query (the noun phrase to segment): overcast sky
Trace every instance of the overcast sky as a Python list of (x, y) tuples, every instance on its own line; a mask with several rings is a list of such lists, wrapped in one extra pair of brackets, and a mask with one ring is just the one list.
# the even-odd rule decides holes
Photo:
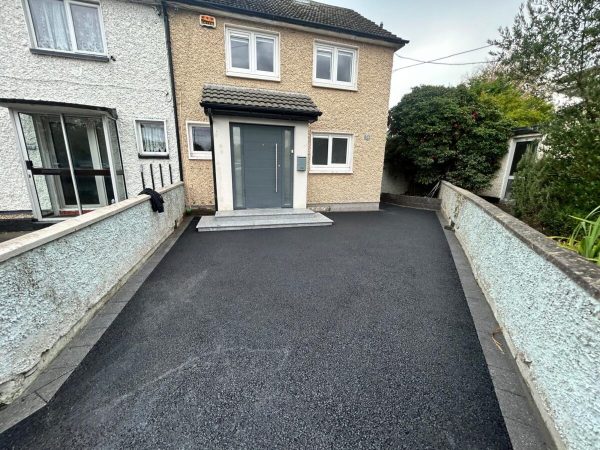
[[(428, 60), (486, 45), (488, 39), (498, 37), (498, 27), (511, 25), (521, 3), (521, 0), (373, 0), (320, 0), (323, 2), (353, 9), (377, 23), (383, 22), (386, 29), (411, 42), (398, 52), (400, 55), (423, 60)], [(454, 85), (460, 83), (479, 66), (449, 66), (426, 64), (397, 71), (392, 75), (390, 106), (394, 105), (414, 86), (422, 84), (431, 84)], [(445, 60), (442, 62), (458, 62), (481, 61), (489, 59), (489, 48)], [(394, 67), (410, 65), (410, 61), (395, 58)]]

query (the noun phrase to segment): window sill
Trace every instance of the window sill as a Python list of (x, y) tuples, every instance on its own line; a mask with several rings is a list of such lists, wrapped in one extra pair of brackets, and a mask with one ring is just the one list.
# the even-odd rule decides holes
[(155, 153), (157, 154), (149, 153), (138, 153), (138, 158), (143, 159), (170, 159), (169, 154), (167, 153)]
[(280, 82), (281, 80), (280, 76), (272, 76), (259, 74), (245, 73), (243, 72), (227, 71), (226, 74), (229, 77), (243, 78), (254, 79), (269, 81)]
[(76, 59), (95, 61), (102, 62), (110, 62), (110, 57), (106, 55), (98, 55), (81, 53), (58, 51), (60, 50), (54, 50), (34, 48), (30, 48), (30, 52), (33, 54), (41, 55), (62, 57)]
[(205, 152), (208, 154), (201, 154), (203, 153), (197, 154), (190, 154), (189, 157), (190, 160), (212, 160), (212, 152)]
[(314, 80), (313, 79), (312, 86), (315, 87), (319, 87), (333, 89), (341, 90), (354, 91), (358, 91), (357, 87), (355, 86), (343, 85), (331, 83), (322, 82)]
[(309, 173), (320, 174), (352, 174), (353, 172), (351, 168), (345, 168), (323, 167), (318, 167), (320, 168), (311, 167)]

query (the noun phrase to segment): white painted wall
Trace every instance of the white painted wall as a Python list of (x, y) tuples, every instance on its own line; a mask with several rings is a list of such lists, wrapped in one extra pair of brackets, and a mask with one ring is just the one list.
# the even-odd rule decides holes
[(81, 328), (114, 289), (118, 288), (134, 268), (174, 231), (175, 225), (180, 224), (185, 209), (183, 183), (179, 182), (162, 191), (165, 211), (161, 214), (152, 211), (148, 196), (138, 196), (59, 223), (0, 244), (0, 403), (9, 403), (25, 389), (66, 343), (68, 338)]
[(443, 182), (440, 193), (443, 215), (455, 223), (455, 233), (469, 259), (475, 276), (496, 316), (519, 368), (532, 393), (533, 397), (559, 448), (588, 450), (600, 448), (600, 269), (559, 247), (548, 238), (469, 192)]
[[(140, 164), (146, 167), (146, 181), (149, 185), (149, 162), (155, 165), (155, 181), (159, 180), (157, 163), (165, 164), (165, 182), (168, 178), (167, 162), (171, 164), (174, 182), (179, 180), (179, 166), (163, 19), (154, 7), (121, 0), (100, 0), (108, 52), (115, 60), (103, 62), (33, 54), (29, 50), (30, 42), (22, 0), (3, 0), (0, 20), (0, 98), (11, 98), (52, 101), (115, 108), (119, 117), (117, 122), (127, 186), (129, 196), (136, 195), (141, 189)], [(31, 209), (15, 134), (6, 109), (0, 107), (0, 210)], [(134, 125), (134, 119), (155, 119), (166, 120), (170, 160), (139, 160)]]
[[(308, 123), (304, 122), (258, 119), (223, 116), (214, 116), (213, 121), (213, 129), (215, 164), (218, 206), (220, 211), (230, 211), (234, 209), (233, 196), (233, 187), (231, 157), (230, 123), (245, 123), (294, 127), (294, 155), (293, 208), (306, 208), (307, 202), (307, 177), (309, 164), (308, 159)], [(296, 171), (297, 156), (307, 157), (307, 170), (303, 172)]]

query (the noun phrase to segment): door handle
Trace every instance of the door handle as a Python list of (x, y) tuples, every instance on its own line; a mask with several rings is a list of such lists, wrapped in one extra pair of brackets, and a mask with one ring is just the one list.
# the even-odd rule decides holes
[(275, 143), (275, 191), (277, 194), (278, 190), (278, 145), (279, 144)]

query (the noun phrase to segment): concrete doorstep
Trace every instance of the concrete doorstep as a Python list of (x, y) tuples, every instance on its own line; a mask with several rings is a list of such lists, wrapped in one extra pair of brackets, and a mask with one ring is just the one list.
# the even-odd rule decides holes
[(178, 229), (168, 237), (146, 261), (123, 285), (50, 363), (37, 377), (18, 399), (0, 410), (0, 434), (46, 405), (65, 382), (112, 323), (160, 261), (168, 252), (190, 223), (192, 217), (185, 217)]

